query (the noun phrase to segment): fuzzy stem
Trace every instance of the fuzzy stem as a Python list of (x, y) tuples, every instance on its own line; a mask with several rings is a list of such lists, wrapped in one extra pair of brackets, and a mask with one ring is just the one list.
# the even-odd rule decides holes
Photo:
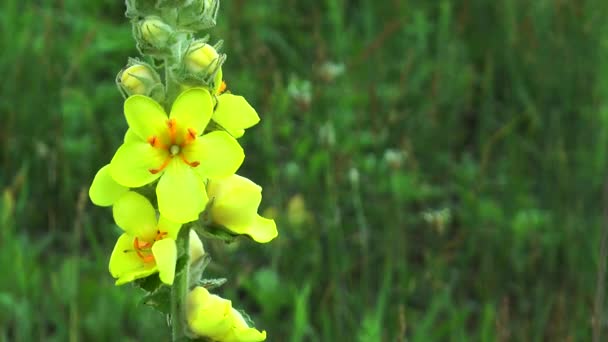
[(185, 304), (186, 297), (188, 293), (189, 281), (189, 243), (190, 225), (184, 225), (180, 231), (176, 241), (178, 254), (175, 277), (171, 290), (171, 305), (172, 339), (173, 342), (188, 340), (186, 335), (187, 327)]
[(173, 103), (179, 92), (179, 85), (175, 81), (172, 74), (170, 70), (169, 63), (170, 62), (169, 58), (164, 59), (165, 83), (165, 89), (166, 93), (165, 102), (165, 109), (169, 112)]

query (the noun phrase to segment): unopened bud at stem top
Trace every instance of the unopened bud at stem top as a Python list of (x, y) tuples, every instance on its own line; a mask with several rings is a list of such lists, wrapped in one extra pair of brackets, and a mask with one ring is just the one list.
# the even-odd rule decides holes
[(139, 26), (138, 28), (141, 38), (148, 44), (152, 47), (160, 49), (166, 47), (169, 42), (169, 40), (173, 34), (173, 30), (172, 27), (163, 22), (160, 18), (154, 17), (147, 17), (147, 18), (139, 22)]

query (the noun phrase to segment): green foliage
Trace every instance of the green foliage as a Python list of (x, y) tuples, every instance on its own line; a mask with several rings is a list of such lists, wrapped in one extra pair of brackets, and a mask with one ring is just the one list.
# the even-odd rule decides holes
[[(226, 246), (219, 240), (205, 246), (219, 263), (210, 262), (205, 276), (230, 279), (217, 291), (248, 309), (258, 328), (267, 329), (270, 341), (401, 341), (590, 340), (601, 218), (601, 187), (605, 176), (608, 141), (608, 2), (596, 0), (574, 2), (506, 0), (494, 1), (342, 1), (235, 1), (222, 1), (217, 28), (210, 35), (226, 39), (224, 77), (231, 92), (247, 96), (264, 123), (242, 139), (248, 160), (238, 173), (256, 179), (264, 188), (264, 207), (276, 215), (280, 238), (264, 247), (241, 238)], [(0, 264), (6, 276), (0, 277), (0, 340), (23, 341), (46, 340), (167, 340), (165, 317), (139, 303), (142, 291), (114, 287), (106, 266), (117, 233), (106, 210), (89, 204), (85, 193), (97, 169), (108, 162), (123, 137), (122, 98), (115, 87), (114, 76), (136, 52), (121, 1), (89, 1), (33, 2), (11, 0), (0, 2), (0, 71), (4, 77), (0, 90)]]

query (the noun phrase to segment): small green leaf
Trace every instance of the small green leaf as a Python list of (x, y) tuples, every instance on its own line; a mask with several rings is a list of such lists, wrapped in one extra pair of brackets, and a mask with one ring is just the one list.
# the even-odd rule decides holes
[(138, 287), (147, 292), (151, 293), (157, 291), (162, 285), (162, 283), (159, 278), (158, 273), (156, 273), (147, 277), (139, 279), (136, 279), (136, 280), (132, 282)]
[(228, 231), (222, 227), (206, 226), (202, 229), (197, 229), (197, 233), (204, 237), (212, 239), (221, 240), (227, 243), (232, 243), (239, 235), (232, 234)]
[(167, 286), (162, 286), (155, 291), (146, 295), (142, 299), (141, 303), (147, 305), (148, 305), (165, 314), (170, 314), (171, 308), (171, 288)]
[(204, 287), (209, 290), (220, 287), (221, 286), (227, 282), (227, 278), (214, 278), (212, 279), (203, 279), (199, 280), (197, 286), (201, 286)]
[(190, 267), (190, 281), (189, 288), (191, 289), (195, 287), (200, 285), (200, 282), (203, 275), (204, 271), (208, 265), (211, 260), (210, 254), (204, 254), (201, 258), (194, 262)]

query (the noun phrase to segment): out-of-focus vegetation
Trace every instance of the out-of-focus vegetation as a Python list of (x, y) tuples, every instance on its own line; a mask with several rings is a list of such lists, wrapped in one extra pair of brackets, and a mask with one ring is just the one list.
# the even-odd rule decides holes
[[(608, 2), (602, 0), (571, 1), (550, 0), (380, 1), (224, 0), (212, 37), (225, 39), (224, 51), (229, 57), (223, 72), (232, 92), (247, 96), (263, 120), (241, 140), (248, 157), (240, 172), (263, 185), (265, 214), (277, 217), (281, 237), (262, 247), (244, 239), (232, 245), (206, 244), (216, 261), (209, 268), (210, 275), (230, 278), (220, 293), (251, 313), (258, 327), (268, 330), (271, 341), (587, 341), (591, 339), (601, 226), (602, 186), (606, 175), (608, 136)], [(92, 206), (86, 192), (96, 170), (109, 161), (127, 128), (122, 115), (122, 100), (114, 85), (115, 74), (136, 52), (122, 1), (35, 1), (5, 0), (0, 3), (0, 257), (0, 341), (87, 341), (168, 340), (164, 317), (139, 303), (140, 293), (133, 287), (115, 288), (106, 266), (118, 231), (106, 209)]]

